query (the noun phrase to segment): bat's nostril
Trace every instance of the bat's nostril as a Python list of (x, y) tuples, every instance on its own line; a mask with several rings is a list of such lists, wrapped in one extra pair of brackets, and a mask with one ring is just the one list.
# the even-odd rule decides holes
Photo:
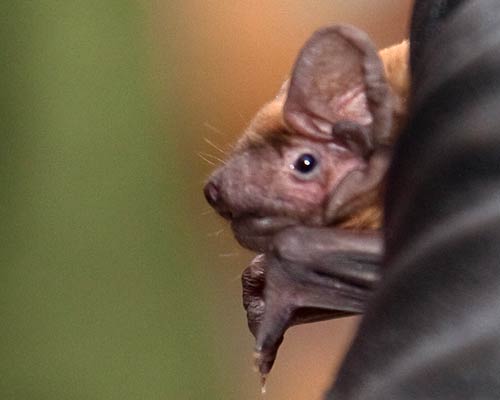
[(204, 189), (204, 193), (208, 203), (218, 212), (221, 216), (230, 220), (233, 218), (233, 215), (230, 208), (224, 199), (219, 186), (211, 180), (205, 185)]
[(220, 193), (219, 189), (216, 184), (212, 182), (208, 182), (205, 186), (204, 191), (204, 193), (208, 203), (213, 207), (216, 208), (217, 205), (220, 199)]

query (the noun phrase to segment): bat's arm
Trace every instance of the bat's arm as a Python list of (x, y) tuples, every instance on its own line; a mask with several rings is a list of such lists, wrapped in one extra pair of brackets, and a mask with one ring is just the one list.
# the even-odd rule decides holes
[(378, 282), (380, 275), (379, 265), (381, 260), (383, 249), (383, 243), (381, 231), (354, 231), (335, 228), (314, 228), (299, 226), (284, 230), (276, 236), (273, 243), (275, 251), (280, 259), (299, 264), (313, 266), (314, 271), (319, 274), (332, 275), (337, 279), (362, 287), (371, 288)]

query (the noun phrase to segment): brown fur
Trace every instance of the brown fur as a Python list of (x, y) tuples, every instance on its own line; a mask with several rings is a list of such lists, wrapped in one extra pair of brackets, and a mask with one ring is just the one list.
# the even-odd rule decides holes
[(395, 96), (392, 136), (391, 134), (392, 144), (396, 140), (397, 136), (406, 120), (407, 114), (407, 102), (410, 86), (410, 76), (408, 60), (409, 60), (409, 42), (406, 40), (398, 44), (379, 51), (379, 55), (383, 62), (386, 78), (392, 89)]

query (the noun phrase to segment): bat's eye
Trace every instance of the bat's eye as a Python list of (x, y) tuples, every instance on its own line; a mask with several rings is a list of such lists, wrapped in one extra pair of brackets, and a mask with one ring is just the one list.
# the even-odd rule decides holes
[(308, 153), (304, 153), (299, 156), (296, 160), (292, 166), (292, 169), (300, 173), (301, 174), (309, 174), (315, 170), (318, 164), (317, 160), (316, 159), (313, 155)]

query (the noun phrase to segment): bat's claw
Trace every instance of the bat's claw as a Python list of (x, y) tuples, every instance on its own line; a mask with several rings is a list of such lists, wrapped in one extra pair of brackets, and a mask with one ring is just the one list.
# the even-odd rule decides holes
[(243, 303), (245, 309), (247, 313), (247, 318), (248, 326), (253, 335), (256, 337), (262, 319), (264, 314), (265, 306), (264, 298), (265, 276), (265, 254), (260, 254), (254, 258), (249, 266), (244, 271), (242, 275)]

